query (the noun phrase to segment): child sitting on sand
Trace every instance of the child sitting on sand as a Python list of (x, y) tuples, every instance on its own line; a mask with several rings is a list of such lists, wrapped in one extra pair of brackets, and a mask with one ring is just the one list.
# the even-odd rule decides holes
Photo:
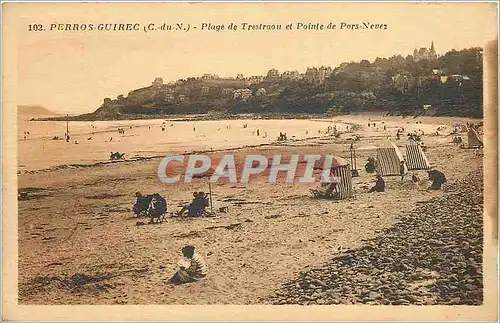
[(178, 271), (174, 275), (169, 281), (170, 283), (175, 284), (180, 284), (198, 281), (204, 278), (207, 274), (207, 267), (203, 259), (199, 254), (195, 252), (195, 247), (190, 245), (189, 245), (182, 248), (182, 252), (184, 257), (178, 262), (179, 267)]
[(371, 188), (368, 192), (370, 193), (375, 192), (385, 192), (385, 182), (383, 179), (382, 174), (378, 173), (380, 174), (377, 174), (377, 180), (375, 186)]

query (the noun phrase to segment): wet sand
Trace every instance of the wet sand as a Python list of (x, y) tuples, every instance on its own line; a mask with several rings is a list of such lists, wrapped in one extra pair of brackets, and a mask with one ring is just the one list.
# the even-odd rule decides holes
[[(70, 142), (62, 140), (51, 140), (55, 135), (62, 139), (66, 131), (66, 122), (52, 121), (31, 121), (21, 120), (18, 129), (18, 157), (19, 169), (23, 171), (30, 171), (50, 168), (56, 166), (76, 164), (89, 164), (108, 161), (110, 152), (124, 152), (126, 159), (157, 156), (163, 156), (170, 153), (187, 153), (193, 151), (216, 150), (241, 147), (251, 145), (269, 144), (277, 140), (280, 132), (286, 133), (289, 139), (302, 139), (322, 135), (318, 131), (326, 131), (329, 126), (335, 126), (333, 122), (326, 120), (253, 120), (203, 121), (175, 121), (165, 119), (161, 120), (102, 121), (92, 122), (69, 122)], [(338, 130), (345, 130), (346, 125), (338, 123)], [(118, 133), (118, 128), (124, 128), (124, 134)], [(24, 131), (31, 132), (24, 140)], [(247, 128), (242, 127), (246, 124)]]

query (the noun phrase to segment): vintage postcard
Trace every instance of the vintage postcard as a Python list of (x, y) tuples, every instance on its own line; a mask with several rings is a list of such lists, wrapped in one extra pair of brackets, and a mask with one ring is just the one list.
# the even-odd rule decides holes
[(3, 319), (28, 321), (96, 320), (157, 321), (270, 321), (473, 320), (494, 321), (498, 319), (497, 156), (498, 3), (285, 3), (198, 3), (3, 3), (2, 119)]

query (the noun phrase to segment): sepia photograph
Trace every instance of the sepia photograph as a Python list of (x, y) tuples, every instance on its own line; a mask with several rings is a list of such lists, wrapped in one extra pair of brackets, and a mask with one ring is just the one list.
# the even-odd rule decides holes
[[(113, 305), (113, 317), (124, 320), (235, 319), (228, 305), (239, 305), (238, 319), (308, 320), (325, 319), (389, 320), (468, 319), (496, 320), (498, 316), (497, 119), (498, 95), (498, 3), (200, 3), (3, 3), (3, 25), (2, 184), (4, 319), (45, 320), (86, 318), (105, 319), (107, 315), (62, 305)], [(192, 313), (184, 317), (177, 307), (171, 317), (128, 305), (221, 305), (219, 314)], [(265, 305), (260, 317), (250, 305)]]

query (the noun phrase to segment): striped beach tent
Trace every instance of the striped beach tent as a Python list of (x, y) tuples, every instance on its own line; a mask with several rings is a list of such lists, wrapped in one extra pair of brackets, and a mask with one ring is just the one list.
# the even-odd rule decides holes
[(336, 190), (340, 199), (346, 199), (352, 196), (352, 175), (350, 165), (346, 160), (340, 157), (334, 157), (332, 165), (332, 171), (333, 175), (339, 180), (339, 184), (337, 186)]
[[(401, 163), (404, 159), (402, 153), (396, 145), (389, 140), (384, 147), (377, 148), (377, 171), (385, 176), (400, 175), (400, 169)], [(405, 164), (405, 172), (408, 170)]]
[(430, 169), (431, 166), (421, 147), (416, 143), (413, 142), (406, 146), (406, 163), (408, 170), (425, 170)]
[[(330, 176), (335, 178), (335, 181), (337, 184), (333, 192), (329, 192), (336, 196), (336, 199), (342, 200), (351, 197), (353, 192), (352, 187), (352, 175), (349, 163), (345, 159), (336, 156), (332, 156), (332, 162), (330, 170)], [(316, 161), (314, 169), (323, 172), (324, 159)]]

